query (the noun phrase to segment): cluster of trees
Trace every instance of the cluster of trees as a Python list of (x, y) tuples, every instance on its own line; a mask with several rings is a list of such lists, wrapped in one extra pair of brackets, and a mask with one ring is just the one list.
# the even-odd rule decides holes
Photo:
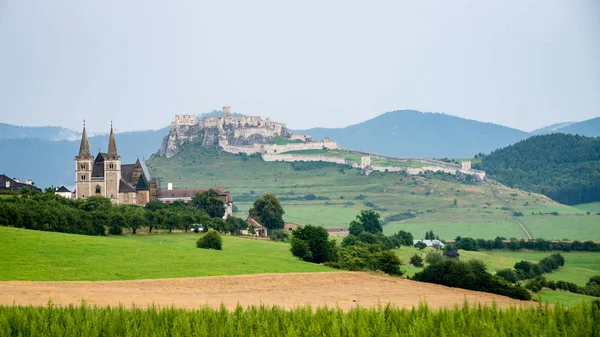
[(493, 151), (488, 155), (481, 155), (482, 162), (477, 168), (483, 169), (492, 177), (506, 185), (516, 188), (544, 194), (551, 198), (564, 204), (570, 205), (589, 202), (600, 201), (600, 138), (586, 137), (577, 135), (557, 134), (551, 134), (532, 137), (507, 147)]
[(324, 228), (309, 225), (292, 232), (291, 247), (292, 254), (306, 261), (318, 263), (322, 263), (335, 268), (357, 271), (362, 270), (379, 270), (391, 275), (403, 275), (400, 267), (402, 263), (392, 249), (398, 248), (402, 245), (412, 245), (413, 235), (403, 231), (391, 236), (383, 236), (382, 227), (379, 221), (380, 215), (372, 210), (363, 210), (349, 226), (350, 234), (343, 240), (341, 246), (337, 245), (335, 240), (329, 240), (327, 232)]
[(106, 235), (107, 231), (113, 235), (122, 234), (124, 228), (129, 228), (135, 235), (140, 228), (147, 228), (150, 234), (154, 228), (167, 229), (171, 232), (174, 228), (188, 230), (195, 224), (202, 224), (205, 231), (212, 228), (222, 232), (229, 232), (233, 234), (244, 228), (245, 221), (231, 216), (225, 221), (221, 218), (225, 212), (223, 202), (219, 199), (216, 191), (210, 190), (194, 196), (192, 206), (181, 202), (176, 202), (166, 205), (158, 201), (151, 201), (144, 207), (133, 205), (112, 205), (111, 201), (107, 198), (96, 196), (90, 197), (85, 200), (72, 200), (55, 195), (53, 190), (49, 190), (44, 193), (28, 189), (23, 189), (19, 192), (4, 193), (0, 200), (0, 225), (28, 229), (90, 235)]
[(590, 241), (550, 241), (539, 238), (534, 240), (527, 240), (512, 238), (507, 242), (505, 237), (497, 237), (493, 240), (479, 239), (475, 239), (467, 237), (463, 238), (459, 236), (456, 239), (455, 244), (456, 248), (460, 249), (473, 251), (484, 250), (511, 250), (515, 251), (523, 249), (537, 251), (561, 251), (565, 252), (574, 251), (579, 251), (600, 252), (600, 244)]
[(419, 281), (440, 284), (446, 286), (493, 293), (510, 297), (522, 300), (531, 300), (531, 294), (524, 288), (517, 285), (513, 285), (496, 275), (491, 274), (486, 270), (486, 266), (482, 261), (476, 260), (472, 260), (467, 262), (443, 258), (438, 262), (430, 264), (420, 272), (414, 275), (413, 279)]
[(545, 273), (549, 273), (564, 265), (565, 261), (564, 258), (561, 254), (557, 253), (542, 259), (538, 264), (523, 260), (518, 262), (514, 265), (514, 269), (506, 269), (498, 270), (496, 274), (509, 282), (514, 283), (523, 280), (532, 279)]
[(600, 276), (597, 275), (590, 278), (585, 286), (579, 286), (574, 283), (560, 280), (558, 281), (548, 280), (543, 276), (538, 276), (526, 282), (524, 287), (536, 293), (544, 288), (548, 288), (554, 290), (562, 290), (574, 293), (597, 297), (600, 297)]

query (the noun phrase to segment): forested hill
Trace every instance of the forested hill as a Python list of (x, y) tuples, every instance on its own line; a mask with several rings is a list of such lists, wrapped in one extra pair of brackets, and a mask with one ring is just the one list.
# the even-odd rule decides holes
[(561, 203), (571, 205), (596, 201), (600, 201), (600, 138), (561, 134), (552, 134), (532, 137), (507, 147), (496, 150), (489, 154), (482, 157), (481, 168), (487, 171), (489, 176), (508, 186), (544, 194)]
[(311, 134), (315, 140), (329, 137), (344, 147), (394, 156), (409, 157), (424, 157), (435, 158), (450, 157), (459, 158), (470, 157), (477, 153), (487, 153), (498, 148), (512, 144), (529, 136), (526, 132), (499, 125), (471, 120), (439, 113), (426, 113), (410, 110), (400, 110), (385, 113), (370, 120), (343, 128), (314, 128), (297, 132)]

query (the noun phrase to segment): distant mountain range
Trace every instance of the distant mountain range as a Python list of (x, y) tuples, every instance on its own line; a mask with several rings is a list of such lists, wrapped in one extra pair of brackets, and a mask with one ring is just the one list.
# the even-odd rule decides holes
[(352, 149), (357, 149), (394, 156), (410, 157), (449, 158), (460, 158), (471, 157), (478, 153), (486, 153), (498, 148), (517, 142), (530, 136), (527, 132), (499, 125), (471, 120), (439, 113), (426, 113), (410, 110), (400, 110), (385, 113), (370, 120), (343, 128), (317, 128), (298, 131), (302, 133), (311, 134), (314, 139), (328, 137), (338, 142), (341, 146)]
[[(499, 125), (471, 120), (439, 113), (426, 113), (410, 110), (401, 110), (386, 113), (361, 123), (343, 128), (316, 128), (295, 131), (312, 135), (314, 140), (329, 137), (344, 147), (395, 156), (439, 158), (467, 158), (479, 153), (489, 153), (494, 150), (510, 145), (536, 134), (559, 132), (578, 134), (595, 137), (600, 137), (600, 117), (581, 122), (569, 122), (557, 124), (528, 133), (523, 131)], [(3, 158), (0, 162), (0, 172), (23, 179), (31, 178), (41, 187), (52, 185), (73, 186), (74, 167), (73, 158), (78, 150), (81, 134), (77, 131), (61, 127), (25, 127), (0, 123), (0, 152)], [(170, 130), (166, 127), (158, 130), (118, 133), (116, 135), (118, 149), (124, 163), (134, 162), (137, 157), (148, 157), (159, 149), (163, 137), (168, 134)], [(95, 156), (98, 148), (106, 152), (108, 138), (106, 134), (90, 137), (90, 147)], [(199, 116), (219, 116), (221, 112), (216, 110)]]
[[(0, 152), (3, 158), (0, 162), (0, 172), (11, 177), (18, 177), (22, 181), (28, 178), (33, 180), (39, 188), (64, 185), (71, 189), (74, 185), (74, 158), (79, 150), (80, 138), (71, 141), (67, 140), (53, 141), (47, 140), (59, 136), (48, 133), (43, 136), (49, 139), (25, 137), (18, 139), (0, 139)], [(115, 135), (118, 151), (123, 163), (134, 163), (137, 158), (149, 158), (159, 147), (164, 136), (168, 134), (168, 127), (159, 130), (119, 133)], [(100, 150), (106, 153), (108, 146), (108, 135), (89, 136), (89, 143), (92, 155), (96, 155)], [(56, 128), (59, 133), (62, 128)], [(25, 132), (21, 134), (29, 135)]]

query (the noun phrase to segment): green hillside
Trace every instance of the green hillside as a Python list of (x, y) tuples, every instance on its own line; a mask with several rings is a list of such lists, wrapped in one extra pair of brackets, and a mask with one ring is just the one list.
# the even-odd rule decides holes
[(323, 266), (301, 261), (291, 255), (288, 244), (226, 236), (223, 237), (223, 250), (219, 251), (196, 248), (195, 243), (199, 234), (169, 234), (146, 236), (121, 236), (99, 237), (27, 230), (5, 227), (0, 227), (0, 281), (15, 280), (48, 281), (75, 280), (123, 280), (252, 274), (269, 273), (337, 271)]
[(595, 138), (563, 134), (553, 134), (532, 137), (510, 146), (494, 151), (488, 155), (483, 156), (480, 168), (486, 171), (488, 175), (509, 186), (543, 194), (559, 202), (570, 205), (600, 201), (600, 138)]
[[(174, 188), (219, 186), (229, 190), (238, 208), (238, 216), (245, 216), (254, 199), (266, 192), (273, 192), (281, 201), (286, 212), (285, 220), (302, 224), (313, 224), (328, 227), (346, 227), (362, 209), (374, 209), (388, 219), (383, 232), (390, 233), (403, 229), (411, 231), (417, 238), (424, 236), (425, 230), (432, 230), (443, 238), (452, 239), (460, 235), (487, 238), (493, 238), (497, 236), (526, 238), (525, 233), (512, 216), (514, 210), (529, 214), (534, 210), (558, 205), (542, 195), (524, 192), (493, 184), (474, 185), (458, 182), (454, 176), (441, 174), (427, 176), (409, 176), (399, 173), (373, 173), (368, 176), (361, 175), (359, 170), (328, 163), (302, 163), (264, 162), (259, 156), (244, 156), (206, 150), (199, 144), (187, 144), (178, 154), (171, 158), (154, 157), (146, 161), (152, 176), (162, 178), (163, 189), (169, 181), (174, 184)], [(567, 238), (582, 240), (600, 239), (600, 234), (593, 222), (578, 216), (570, 218), (561, 214), (563, 225), (580, 226), (582, 230)], [(557, 234), (535, 228), (535, 237), (557, 237), (562, 239), (564, 235), (562, 231)], [(532, 220), (546, 215), (534, 215)], [(582, 221), (580, 225), (572, 221)]]

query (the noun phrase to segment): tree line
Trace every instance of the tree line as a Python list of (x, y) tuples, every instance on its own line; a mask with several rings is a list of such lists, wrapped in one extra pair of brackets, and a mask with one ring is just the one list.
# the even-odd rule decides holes
[(489, 155), (479, 154), (482, 162), (475, 167), (486, 171), (488, 175), (508, 186), (543, 194), (561, 203), (569, 205), (600, 201), (600, 138), (575, 135), (559, 134), (551, 134), (531, 137), (507, 147), (493, 151)]
[(534, 240), (528, 240), (512, 238), (508, 241), (503, 237), (497, 237), (493, 240), (485, 239), (475, 239), (468, 237), (462, 237), (458, 236), (455, 241), (454, 246), (458, 249), (470, 251), (489, 250), (507, 250), (516, 251), (521, 250), (544, 251), (560, 251), (564, 252), (577, 251), (600, 252), (600, 244), (590, 241), (550, 241), (539, 238)]
[(231, 216), (224, 220), (222, 218), (225, 212), (223, 201), (219, 199), (219, 194), (214, 190), (210, 190), (200, 193), (193, 197), (191, 205), (178, 201), (167, 205), (155, 200), (142, 207), (137, 205), (113, 205), (107, 197), (93, 196), (83, 200), (79, 199), (73, 200), (56, 195), (52, 189), (42, 192), (25, 188), (18, 192), (3, 192), (0, 196), (0, 225), (5, 226), (37, 230), (89, 235), (121, 235), (124, 228), (129, 228), (134, 235), (139, 230), (145, 228), (150, 234), (156, 227), (170, 232), (174, 230), (183, 230), (187, 231), (193, 228), (206, 230), (212, 228), (222, 233), (229, 233), (234, 234), (245, 228), (246, 223), (241, 219)]

